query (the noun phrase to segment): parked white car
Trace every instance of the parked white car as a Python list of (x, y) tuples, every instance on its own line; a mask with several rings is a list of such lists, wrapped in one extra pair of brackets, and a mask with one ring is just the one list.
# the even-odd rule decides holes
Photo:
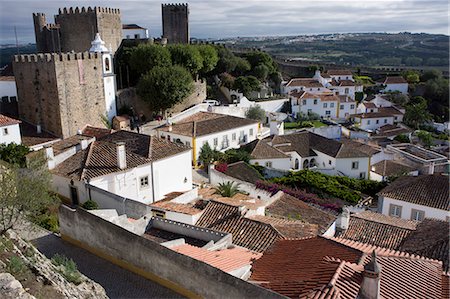
[(220, 102), (216, 100), (204, 100), (203, 103), (206, 103), (212, 106), (219, 106), (220, 104)]

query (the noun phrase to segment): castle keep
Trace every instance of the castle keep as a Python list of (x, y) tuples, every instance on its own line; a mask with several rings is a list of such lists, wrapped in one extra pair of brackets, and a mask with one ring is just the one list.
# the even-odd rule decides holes
[(169, 44), (180, 43), (188, 44), (190, 40), (189, 25), (189, 13), (188, 4), (162, 4), (162, 13), (163, 33), (163, 37), (167, 38)]
[(115, 80), (112, 68), (110, 54), (83, 52), (85, 53), (76, 53), (58, 54), (54, 53), (23, 55), (18, 55), (14, 57), (13, 65), (17, 86), (19, 102), (19, 117), (31, 123), (41, 125), (43, 129), (60, 137), (66, 138), (75, 134), (87, 124), (103, 127), (101, 116), (107, 114), (111, 118), (116, 113), (114, 88)]
[(118, 9), (98, 7), (90, 8), (92, 7), (72, 8), (67, 8), (59, 9), (59, 14), (55, 16), (55, 24), (48, 24), (44, 13), (34, 13), (33, 17), (35, 32), (37, 51), (41, 53), (49, 53), (54, 52), (58, 53), (75, 51), (76, 52), (82, 52), (90, 48), (91, 42), (98, 32), (104, 41), (107, 48), (111, 47), (112, 53), (115, 53), (121, 42), (122, 36), (122, 28), (120, 10)]

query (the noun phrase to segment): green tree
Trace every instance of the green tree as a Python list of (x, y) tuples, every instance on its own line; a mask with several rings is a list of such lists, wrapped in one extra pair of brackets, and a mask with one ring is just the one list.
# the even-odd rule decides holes
[(219, 61), (218, 62), (216, 71), (218, 74), (226, 72), (227, 73), (232, 73), (235, 69), (237, 65), (238, 61), (233, 53), (228, 49), (223, 46), (218, 46), (217, 49), (219, 57)]
[(232, 89), (234, 85), (235, 80), (236, 78), (230, 74), (228, 73), (222, 73), (220, 76), (222, 86), (224, 86), (230, 89)]
[(410, 104), (406, 105), (406, 110), (404, 118), (404, 122), (408, 125), (418, 129), (421, 124), (425, 123), (431, 119), (431, 115), (427, 109), (427, 104), (426, 100), (420, 97), (415, 97)]
[(245, 76), (241, 76), (237, 78), (236, 78), (233, 85), (233, 89), (237, 90), (247, 96), (250, 92), (259, 90), (260, 88), (260, 82), (256, 77), (252, 76), (248, 76), (244, 77)]
[(418, 66), (422, 65), (423, 61), (423, 59), (419, 57), (411, 56), (412, 57), (407, 57), (404, 61), (407, 66)]
[(170, 53), (167, 48), (160, 45), (150, 44), (141, 44), (136, 47), (132, 49), (130, 56), (130, 68), (141, 75), (145, 74), (154, 67), (158, 66), (163, 67), (167, 67), (172, 64), (171, 59)]
[(226, 181), (228, 182), (221, 183), (216, 187), (213, 189), (215, 190), (214, 194), (218, 194), (224, 197), (232, 197), (239, 193), (243, 193), (242, 192), (239, 188), (239, 184), (235, 184), (235, 183), (231, 181)]
[(256, 77), (261, 81), (265, 81), (267, 78), (269, 73), (269, 69), (266, 65), (262, 64), (260, 64), (253, 69), (253, 73), (255, 77)]
[(29, 162), (27, 168), (22, 168), (17, 164), (6, 164), (0, 165), (0, 234), (4, 234), (8, 229), (12, 228), (21, 219), (33, 221), (48, 207), (55, 202), (55, 198), (51, 195), (50, 188), (51, 176), (47, 167), (45, 158), (41, 155), (35, 155)]
[(200, 70), (200, 74), (204, 76), (209, 73), (216, 68), (219, 58), (216, 48), (210, 45), (199, 45), (197, 48), (203, 60), (203, 66)]
[(409, 97), (397, 91), (395, 92), (389, 92), (385, 94), (386, 99), (397, 105), (404, 106), (402, 107), (406, 106), (409, 101)]
[(442, 72), (436, 69), (432, 69), (430, 70), (424, 71), (421, 77), (421, 81), (424, 82), (429, 81), (427, 80), (437, 79), (441, 77), (442, 77)]
[(241, 76), (245, 74), (251, 70), (251, 66), (249, 62), (245, 59), (240, 57), (235, 57), (236, 65), (234, 72), (235, 75)]
[(417, 136), (424, 145), (426, 147), (430, 147), (433, 143), (433, 138), (431, 133), (422, 130), (417, 133)]
[(2, 143), (4, 144), (0, 144), (0, 160), (2, 160), (19, 167), (25, 167), (26, 165), (26, 157), (30, 150), (28, 147), (20, 144), (10, 143), (11, 144), (6, 144)]
[(256, 106), (252, 106), (247, 110), (246, 115), (247, 118), (260, 121), (261, 122), (262, 122), (266, 119), (265, 110), (260, 107), (259, 105), (254, 105)]
[(401, 134), (399, 135), (398, 135), (393, 139), (402, 143), (408, 143), (410, 142), (409, 137), (405, 134)]
[(214, 152), (210, 146), (208, 142), (207, 142), (201, 147), (199, 155), (199, 160), (208, 170), (208, 166), (214, 161), (215, 156)]
[(264, 52), (258, 51), (254, 51), (252, 52), (246, 53), (245, 57), (249, 62), (251, 64), (253, 71), (257, 66), (261, 65), (265, 65), (268, 69), (268, 73), (272, 73), (276, 71), (277, 69), (276, 65), (271, 56), (268, 54)]
[(155, 112), (163, 111), (164, 112), (183, 100), (193, 91), (193, 82), (192, 77), (186, 69), (180, 66), (170, 66), (168, 67), (155, 67), (141, 78), (137, 86), (137, 93), (141, 98), (143, 100), (147, 102), (151, 110)]
[(230, 149), (226, 151), (225, 152), (224, 159), (227, 164), (236, 163), (234, 162), (245, 161), (243, 162), (249, 163), (250, 158), (250, 154), (246, 151), (241, 149)]
[(420, 75), (417, 71), (411, 70), (407, 70), (409, 71), (405, 71), (402, 75), (405, 80), (410, 84), (416, 84), (420, 82)]
[(168, 47), (170, 52), (173, 64), (182, 66), (188, 70), (195, 79), (199, 72), (203, 67), (203, 58), (198, 48), (194, 46), (190, 45), (175, 44), (177, 45), (172, 45)]

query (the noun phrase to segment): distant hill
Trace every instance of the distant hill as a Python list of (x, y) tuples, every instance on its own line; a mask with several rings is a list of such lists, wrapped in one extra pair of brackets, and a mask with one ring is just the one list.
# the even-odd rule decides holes
[[(12, 56), (18, 53), (17, 49), (15, 45), (1, 45), (0, 48), (0, 69), (2, 69), (12, 61)], [(36, 45), (34, 44), (28, 44), (26, 45), (20, 45), (18, 49), (20, 54), (26, 54), (35, 53), (36, 51)]]
[(431, 67), (448, 69), (449, 63), (449, 36), (443, 35), (401, 33), (397, 34), (375, 33), (355, 33), (353, 34), (331, 34), (308, 36), (237, 38), (223, 39), (215, 42), (224, 43), (237, 48), (259, 48), (279, 58), (286, 59), (297, 59), (317, 62), (317, 64), (324, 63), (333, 63), (341, 65), (356, 66), (360, 65), (371, 66), (402, 67)]

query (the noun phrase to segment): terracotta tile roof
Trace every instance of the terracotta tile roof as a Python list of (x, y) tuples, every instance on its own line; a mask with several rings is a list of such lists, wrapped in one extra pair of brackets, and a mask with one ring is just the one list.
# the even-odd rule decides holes
[(241, 193), (236, 194), (231, 198), (227, 197), (223, 197), (219, 194), (215, 194), (215, 189), (211, 188), (203, 188), (198, 191), (198, 195), (206, 200), (210, 200), (230, 205), (237, 207), (242, 207), (246, 209), (254, 210), (260, 207), (265, 206), (265, 204), (262, 200), (253, 198), (248, 195)]
[(190, 244), (185, 244), (170, 248), (175, 251), (206, 263), (227, 273), (241, 268), (248, 265), (251, 265), (254, 260), (256, 260), (263, 255), (260, 253), (254, 252), (247, 249), (235, 246), (225, 249), (212, 251), (205, 249), (189, 245)]
[[(190, 137), (197, 136), (203, 136), (219, 132), (225, 131), (250, 125), (258, 124), (258, 121), (246, 118), (242, 118), (228, 115), (218, 114), (206, 112), (199, 112), (188, 118), (183, 120), (179, 123), (173, 124), (171, 133)], [(160, 131), (169, 132), (169, 125), (158, 129)], [(257, 132), (253, 133), (257, 135)]]
[(298, 86), (300, 87), (301, 86), (309, 88), (317, 88), (324, 87), (317, 79), (307, 78), (292, 78), (286, 85), (286, 86), (293, 87)]
[(416, 177), (406, 176), (398, 178), (388, 186), (379, 192), (379, 195), (395, 199), (412, 203), (431, 207), (443, 210), (449, 210), (449, 180), (448, 176), (437, 174), (432, 175), (421, 175)]
[(417, 222), (415, 222), (388, 216), (377, 213), (367, 212), (362, 212), (364, 213), (352, 214), (349, 221), (349, 225), (348, 229), (341, 233), (336, 234), (338, 237), (365, 243), (385, 248), (394, 249), (398, 249), (404, 239), (410, 235), (415, 229), (417, 225)]
[(122, 29), (147, 29), (145, 28), (144, 28), (136, 24), (122, 24)]
[(349, 70), (336, 69), (334, 70), (328, 70), (327, 73), (328, 74), (331, 76), (351, 76), (353, 75), (351, 71)]
[(42, 130), (41, 129), (41, 133), (37, 133), (37, 127), (25, 121), (20, 122), (20, 129), (22, 137), (22, 143), (27, 146), (32, 146), (58, 140), (60, 139), (56, 136), (46, 131)]
[(268, 248), (275, 240), (283, 238), (279, 232), (270, 225), (255, 221), (242, 217), (239, 207), (234, 206), (214, 201), (210, 201), (204, 211), (202, 215), (195, 225), (233, 234), (232, 235), (233, 243), (257, 252), (262, 252)]
[(395, 76), (397, 77), (386, 77), (383, 83), (384, 84), (407, 84), (407, 82), (404, 78), (400, 76)]
[(443, 267), (445, 272), (449, 272), (449, 230), (450, 232), (449, 222), (432, 219), (425, 219), (418, 224), (416, 230), (405, 239), (399, 248), (399, 250), (433, 259), (439, 260), (443, 262)]
[(377, 108), (377, 107), (374, 103), (370, 102), (363, 102), (362, 104), (367, 108)]
[(229, 176), (245, 182), (250, 182), (248, 183), (254, 184), (263, 178), (259, 172), (255, 169), (246, 163), (242, 161), (238, 161), (240, 162), (233, 163), (228, 165), (225, 174)]
[(308, 94), (309, 96), (309, 93), (305, 93), (307, 92), (300, 90), (301, 91), (296, 90), (292, 90), (294, 91), (289, 92), (289, 95), (294, 97), (297, 98), (301, 98)]
[(413, 130), (407, 128), (396, 126), (398, 125), (392, 125), (388, 124), (379, 128), (376, 132), (377, 133), (372, 135), (372, 136), (379, 137), (389, 137), (396, 136), (402, 134), (407, 134), (413, 131)]
[(162, 243), (179, 239), (184, 239), (187, 244), (199, 247), (203, 247), (204, 246), (208, 243), (207, 241), (198, 239), (181, 234), (180, 234), (173, 232), (152, 227), (151, 227), (141, 236), (143, 237), (158, 243)]
[(385, 117), (390, 117), (394, 118), (394, 116), (392, 113), (383, 111), (379, 111), (377, 112), (362, 113), (349, 115), (352, 117), (356, 117), (366, 119), (378, 118)]
[(284, 194), (282, 197), (270, 205), (266, 209), (266, 213), (273, 216), (278, 217), (282, 217), (286, 219), (298, 219), (305, 222), (318, 225), (321, 233), (324, 233), (332, 223), (336, 220), (335, 216), (317, 208), (309, 205), (302, 201), (290, 195)]
[(320, 298), (324, 299), (339, 298), (357, 298), (363, 278), (364, 265), (370, 261), (370, 253), (374, 250), (378, 253), (377, 261), (381, 265), (380, 292), (380, 298), (391, 298), (395, 299), (408, 298), (444, 298), (447, 278), (442, 276), (441, 263), (436, 261), (390, 250), (381, 249), (377, 247), (356, 242), (339, 239), (328, 239), (320, 237), (313, 238), (282, 240), (278, 240), (264, 253), (262, 257), (253, 263), (252, 274), (249, 281), (291, 298)]
[(379, 148), (354, 140), (346, 138), (343, 138), (339, 141), (345, 146), (351, 149), (351, 150), (355, 150), (355, 149), (369, 156), (372, 156), (382, 151)]
[(371, 166), (371, 171), (372, 171), (380, 175), (385, 176), (400, 175), (411, 172), (415, 170), (414, 168), (404, 164), (389, 160), (383, 160)]
[(270, 159), (289, 158), (289, 156), (284, 153), (276, 148), (273, 147), (269, 145), (265, 141), (258, 139), (255, 140), (243, 146), (240, 148), (250, 153), (251, 159)]
[(349, 80), (339, 80), (339, 86), (355, 86), (355, 83), (353, 81)]
[[(53, 173), (73, 179), (81, 180), (86, 179), (90, 179), (112, 173), (124, 171), (117, 166), (117, 159), (116, 144), (102, 141), (95, 141), (89, 145), (87, 149), (79, 151), (78, 153), (56, 166), (52, 171)], [(127, 169), (131, 169), (141, 165), (149, 164), (151, 160), (138, 155), (126, 149), (126, 159)]]
[(15, 77), (13, 76), (0, 76), (0, 81), (15, 81)]
[(82, 130), (82, 134), (86, 136), (93, 137), (97, 138), (95, 139), (100, 139), (100, 138), (110, 134), (114, 131), (111, 129), (101, 128), (89, 126), (87, 126)]
[(295, 220), (290, 220), (268, 216), (255, 215), (255, 216), (246, 217), (255, 221), (271, 225), (283, 235), (283, 237), (290, 238), (301, 238), (315, 236), (319, 234), (319, 230), (318, 225), (314, 224), (307, 223), (303, 221)]
[(118, 131), (100, 138), (101, 141), (105, 141), (113, 143), (121, 142), (125, 142), (127, 150), (142, 157), (151, 159), (153, 161), (159, 160), (190, 150), (190, 148), (182, 144), (170, 142), (163, 139), (152, 136), (137, 133), (123, 130)]
[(379, 112), (382, 113), (390, 114), (395, 115), (403, 115), (404, 113), (397, 108), (392, 106), (393, 107), (382, 107), (378, 108)]
[(190, 215), (196, 215), (202, 212), (202, 210), (195, 207), (194, 205), (190, 204), (185, 204), (162, 200), (149, 205), (150, 207), (155, 208), (159, 210), (175, 212)]
[(329, 283), (339, 267), (341, 262), (331, 262), (324, 259), (331, 254), (335, 259), (344, 260), (353, 263), (358, 263), (364, 254), (361, 251), (321, 237), (314, 237), (312, 238), (300, 239), (278, 240), (264, 253), (262, 257), (253, 263), (252, 274), (249, 280), (254, 283), (277, 292), (285, 296), (292, 298), (298, 298), (301, 294), (315, 289)]
[(81, 143), (82, 140), (89, 140), (93, 138), (87, 136), (81, 135), (75, 135), (56, 142), (52, 144), (53, 152), (54, 150), (54, 155), (57, 155)]
[(7, 126), (16, 124), (20, 124), (22, 122), (19, 120), (14, 119), (2, 114), (0, 114), (0, 127), (5, 126)]

